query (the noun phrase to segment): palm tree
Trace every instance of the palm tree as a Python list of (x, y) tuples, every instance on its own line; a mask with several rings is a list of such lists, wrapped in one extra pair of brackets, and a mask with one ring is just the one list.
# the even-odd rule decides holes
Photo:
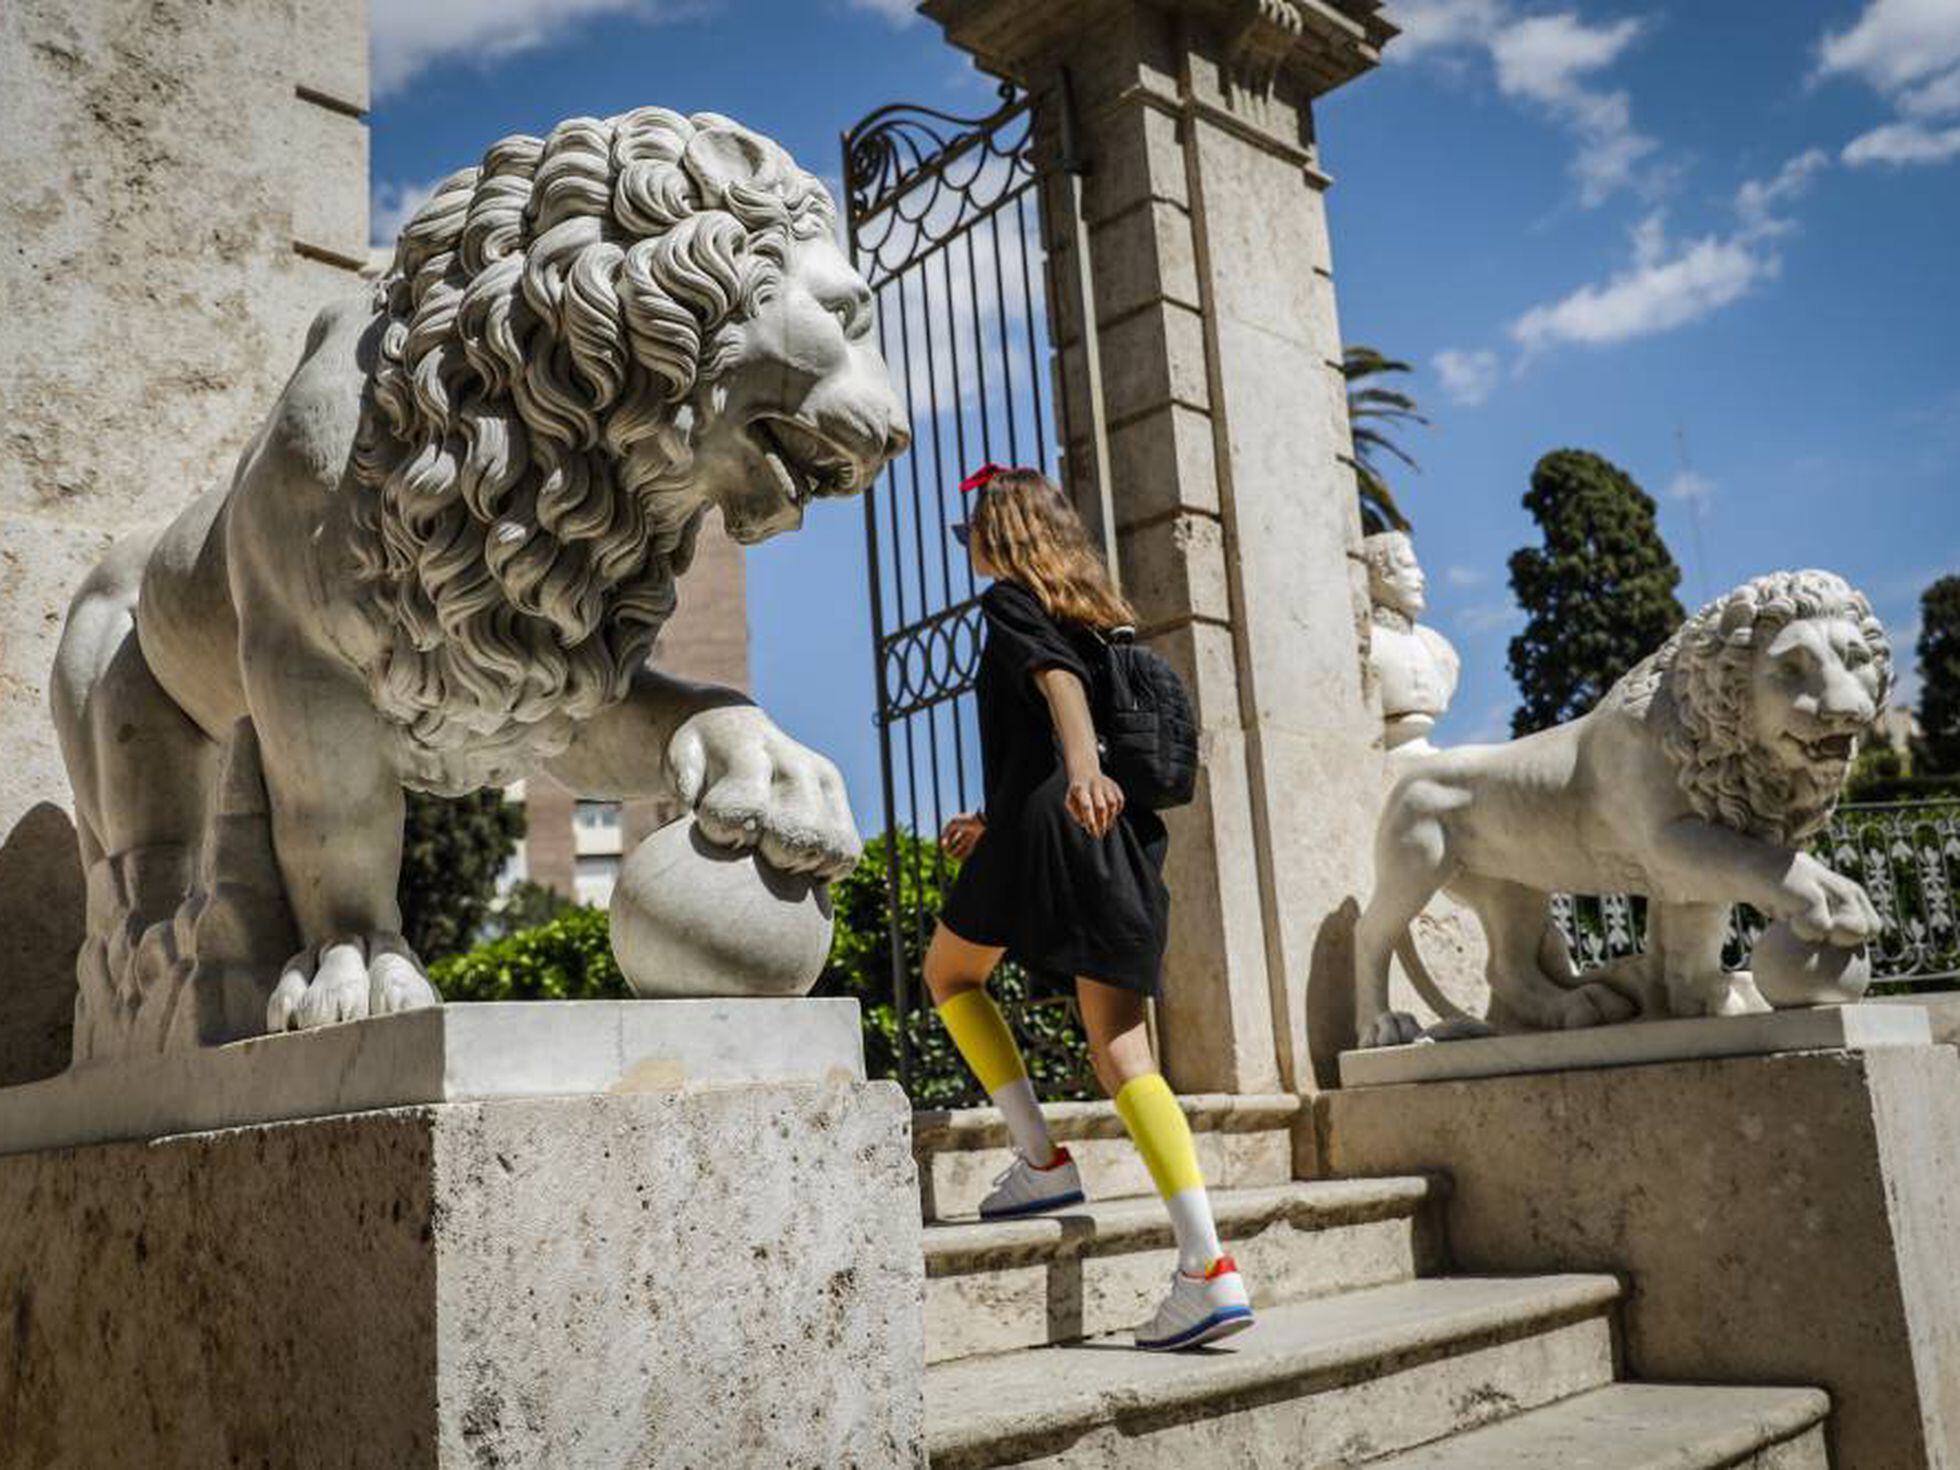
[(1416, 461), (1390, 436), (1390, 427), (1403, 423), (1429, 424), (1409, 394), (1367, 381), (1378, 376), (1412, 371), (1408, 363), (1391, 359), (1372, 347), (1351, 345), (1344, 348), (1342, 370), (1346, 382), (1360, 510), (1365, 534), (1410, 529), (1410, 523), (1400, 508), (1382, 472), (1385, 457), (1392, 457), (1414, 470)]

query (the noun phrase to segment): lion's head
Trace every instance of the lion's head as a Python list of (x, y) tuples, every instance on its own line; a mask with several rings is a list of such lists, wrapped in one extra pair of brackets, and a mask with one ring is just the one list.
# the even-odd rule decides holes
[(775, 144), (720, 116), (645, 108), (606, 120), (570, 119), (543, 139), (516, 135), (492, 146), (480, 166), (450, 175), (404, 228), (377, 295), (367, 394), (356, 453), (354, 553), (382, 650), (369, 675), (378, 706), (433, 750), (506, 746), (549, 755), (582, 719), (620, 697), (669, 613), (702, 516), (716, 506), (734, 539), (749, 543), (798, 525), (810, 499), (856, 493), (908, 442), (903, 415), (874, 342), (871, 292), (836, 245), (834, 206), (822, 186)]
[(1884, 631), (1865, 597), (1833, 573), (1811, 570), (1761, 576), (1711, 603), (1683, 624), (1661, 649), (1624, 677), (1617, 693), (1624, 705), (1658, 725), (1663, 749), (1677, 767), (1678, 780), (1694, 811), (1703, 818), (1784, 845), (1798, 845), (1822, 827), (1833, 810), (1859, 743), (1888, 702), (1893, 680), (1891, 653)]

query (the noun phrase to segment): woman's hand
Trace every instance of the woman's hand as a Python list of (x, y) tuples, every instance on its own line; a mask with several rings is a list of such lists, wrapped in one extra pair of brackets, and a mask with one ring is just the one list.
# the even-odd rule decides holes
[(947, 822), (940, 839), (942, 848), (957, 860), (963, 861), (970, 855), (985, 833), (986, 819), (982, 813), (959, 814)]
[(1092, 837), (1101, 838), (1112, 828), (1124, 808), (1125, 796), (1119, 784), (1099, 770), (1088, 776), (1071, 777), (1065, 799), (1066, 810)]

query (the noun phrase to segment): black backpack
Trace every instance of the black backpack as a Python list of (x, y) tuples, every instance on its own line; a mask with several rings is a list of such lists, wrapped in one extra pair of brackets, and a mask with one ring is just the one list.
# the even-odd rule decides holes
[(1123, 627), (1096, 636), (1100, 658), (1095, 668), (1094, 715), (1106, 772), (1122, 787), (1127, 798), (1157, 811), (1192, 801), (1198, 766), (1197, 724), (1189, 695), (1175, 670), (1157, 654), (1134, 643), (1134, 629)]

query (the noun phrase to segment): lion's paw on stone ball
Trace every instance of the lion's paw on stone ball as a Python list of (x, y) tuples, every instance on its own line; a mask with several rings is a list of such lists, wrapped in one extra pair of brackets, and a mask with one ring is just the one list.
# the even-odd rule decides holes
[(630, 988), (642, 998), (781, 996), (805, 995), (817, 981), (830, 949), (833, 915), (828, 883), (777, 871), (754, 853), (720, 846), (703, 836), (691, 818), (662, 827), (638, 846), (621, 867), (609, 907), (613, 953)]
[(1769, 926), (1756, 942), (1750, 963), (1756, 987), (1773, 1007), (1784, 1008), (1851, 1003), (1861, 999), (1872, 982), (1872, 967), (1867, 947), (1847, 948), (1826, 942), (1801, 939), (1787, 922), (1779, 921)]

